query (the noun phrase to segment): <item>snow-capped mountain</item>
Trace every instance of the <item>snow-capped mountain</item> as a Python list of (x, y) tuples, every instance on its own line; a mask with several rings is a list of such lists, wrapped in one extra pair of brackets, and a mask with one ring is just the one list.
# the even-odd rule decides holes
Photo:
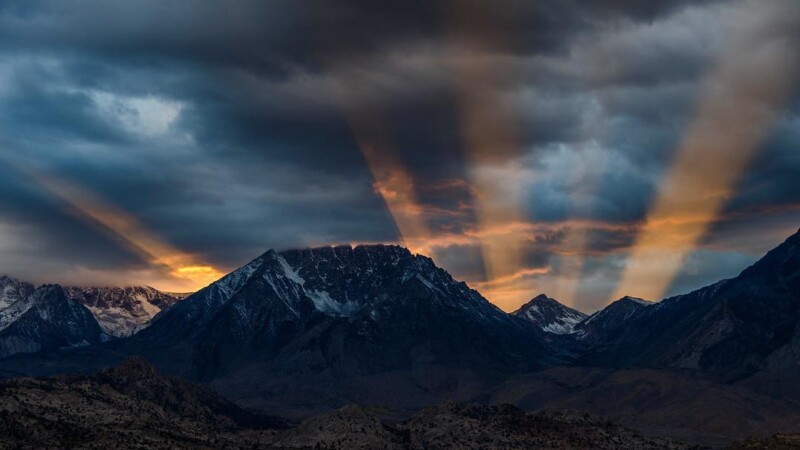
[(534, 324), (546, 332), (556, 334), (566, 334), (571, 333), (576, 325), (588, 317), (588, 315), (568, 307), (549, 297), (544, 294), (540, 294), (522, 306), (517, 310), (511, 313), (514, 316), (521, 318)]
[(4, 329), (20, 317), (20, 315), (26, 311), (28, 307), (27, 301), (34, 290), (34, 286), (6, 276), (0, 276), (0, 330)]
[(530, 370), (559, 360), (538, 331), (498, 309), (465, 284), (457, 281), (426, 257), (413, 254), (398, 246), (330, 247), (281, 252), (271, 251), (162, 313), (151, 326), (121, 344), (124, 351), (145, 354), (166, 370), (201, 379), (217, 379), (221, 390), (247, 396), (248, 401), (277, 401), (289, 384), (298, 397), (307, 392), (309, 400), (336, 388), (342, 400), (379, 392), (387, 377), (396, 378), (399, 384), (392, 390), (380, 393), (410, 403), (429, 402), (442, 393), (472, 388), (488, 378), (504, 373)]
[[(0, 276), (0, 332), (7, 331), (0, 338), (0, 357), (22, 353), (99, 342), (92, 325), (84, 323), (84, 312), (93, 316), (93, 320), (102, 330), (104, 338), (111, 337), (121, 338), (130, 336), (146, 327), (157, 314), (169, 308), (180, 300), (177, 296), (163, 293), (148, 287), (108, 288), (63, 288), (55, 285), (34, 289), (33, 285), (5, 276)], [(67, 300), (61, 299), (62, 293)]]
[(8, 308), (16, 308), (17, 319), (0, 331), (0, 358), (19, 353), (32, 353), (45, 350), (54, 350), (64, 348), (85, 346), (101, 342), (104, 337), (102, 330), (88, 309), (68, 298), (62, 288), (57, 285), (46, 285), (36, 289), (27, 298), (18, 300)]
[(64, 290), (70, 298), (87, 307), (96, 318), (104, 332), (110, 336), (121, 338), (131, 336), (149, 325), (151, 320), (160, 312), (171, 307), (180, 300), (177, 296), (164, 293), (150, 287), (105, 287), (99, 288), (95, 287), (85, 288), (69, 287)]
[[(35, 356), (4, 361), (5, 372), (52, 373), (67, 369), (101, 367), (133, 355), (142, 355), (167, 372), (200, 380), (249, 407), (310, 409), (351, 403), (384, 404), (412, 408), (447, 399), (474, 398), (502, 382), (554, 365), (648, 368), (689, 368), (731, 380), (768, 375), (770, 386), (788, 386), (797, 391), (796, 373), (800, 368), (800, 234), (795, 235), (735, 278), (656, 303), (625, 297), (577, 323), (561, 320), (565, 310), (552, 299), (540, 296), (512, 315), (507, 315), (426, 258), (395, 246), (330, 247), (282, 252), (269, 252), (155, 316), (150, 326), (130, 337), (111, 341), (103, 347), (64, 353), (60, 364), (51, 353), (46, 366)], [(4, 288), (6, 302), (19, 318), (0, 333), (0, 356), (22, 350), (52, 349), (99, 342), (102, 332), (87, 308), (70, 299), (57, 287), (42, 287), (26, 299), (16, 293), (28, 287)], [(557, 334), (547, 325), (574, 323), (572, 333)], [(54, 313), (33, 305), (59, 305), (65, 312)], [(53, 318), (73, 318), (53, 326)]]
[(18, 301), (26, 298), (33, 292), (34, 288), (31, 284), (22, 282), (4, 275), (0, 277), (0, 311), (10, 306)]

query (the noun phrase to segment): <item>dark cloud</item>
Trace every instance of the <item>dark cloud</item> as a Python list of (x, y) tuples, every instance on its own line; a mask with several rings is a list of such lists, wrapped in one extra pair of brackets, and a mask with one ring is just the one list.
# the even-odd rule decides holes
[[(359, 147), (364, 132), (359, 116), (384, 124), (381, 144), (409, 172), (427, 224), (437, 234), (473, 236), (479, 226), (471, 177), (476, 167), (465, 152), (464, 88), (457, 87), (459, 64), (474, 63), (493, 74), (468, 88), (500, 97), (516, 118), (516, 170), (502, 178), (506, 191), (521, 195), (524, 221), (551, 226), (526, 240), (524, 265), (531, 270), (552, 267), (574, 237), (575, 221), (584, 221), (586, 261), (578, 294), (587, 298), (585, 307), (600, 305), (603, 293), (613, 291), (624, 249), (631, 244), (693, 115), (730, 23), (739, 19), (730, 10), (752, 5), (746, 2), (535, 1), (507, 0), (489, 3), (467, 0), (384, 2), (349, 0), (312, 3), (285, 0), (264, 2), (90, 2), (8, 1), (0, 3), (0, 123), (4, 131), (0, 161), (13, 160), (41, 174), (79, 184), (139, 220), (167, 242), (224, 268), (233, 268), (269, 247), (284, 248), (331, 243), (397, 241), (399, 233), (382, 199), (374, 192), (372, 175)], [(8, 165), (0, 185), (0, 233), (25, 228), (32, 243), (0, 256), (0, 270), (43, 281), (74, 266), (111, 271), (143, 268), (148, 263), (111, 231), (87, 221)], [(753, 217), (766, 210), (782, 212), (800, 203), (797, 104), (797, 97), (787, 105), (792, 112), (771, 132), (724, 212), (743, 224), (734, 234), (722, 219), (703, 242), (710, 248), (738, 233), (751, 233)], [(457, 276), (484, 282), (481, 250), (474, 241), (437, 247), (434, 258)], [(687, 288), (729, 273), (767, 245), (760, 241), (737, 251), (717, 270), (703, 270), (712, 253), (698, 253), (692, 261), (695, 272), (677, 280), (674, 289)], [(525, 278), (541, 281), (544, 271)]]

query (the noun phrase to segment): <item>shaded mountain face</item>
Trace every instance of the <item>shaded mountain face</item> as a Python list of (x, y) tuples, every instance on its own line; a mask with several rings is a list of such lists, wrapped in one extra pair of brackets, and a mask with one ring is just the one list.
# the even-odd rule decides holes
[(601, 333), (593, 332), (592, 326), (610, 307), (576, 327), (585, 344), (585, 360), (593, 364), (658, 367), (662, 366), (701, 369), (728, 379), (739, 379), (770, 368), (788, 373), (800, 370), (800, 240), (798, 232), (738, 276), (687, 294), (666, 299), (656, 304), (637, 308), (630, 305), (628, 309), (635, 312), (619, 326), (607, 328)]
[[(358, 396), (387, 395), (396, 400), (430, 402), (436, 392), (453, 392), (511, 372), (533, 370), (558, 361), (558, 357), (537, 332), (520, 320), (506, 314), (425, 258), (396, 246), (341, 247), (267, 253), (161, 314), (150, 327), (119, 346), (122, 351), (142, 353), (169, 371), (204, 380), (214, 380), (214, 386), (233, 397), (255, 401), (259, 398), (278, 399), (266, 394), (277, 391), (285, 393), (290, 385), (294, 401), (342, 402)], [(396, 378), (389, 390), (384, 383)]]
[(103, 339), (103, 332), (89, 310), (68, 298), (62, 287), (55, 285), (45, 285), (35, 290), (25, 299), (19, 300), (8, 308), (15, 308), (15, 320), (0, 331), (0, 358), (19, 353), (32, 353), (41, 351), (80, 347), (98, 343)]
[(64, 290), (70, 298), (88, 308), (96, 318), (104, 332), (110, 336), (121, 338), (130, 336), (147, 327), (152, 319), (160, 312), (170, 308), (180, 300), (178, 297), (164, 293), (150, 287), (103, 287), (99, 288), (95, 287), (85, 288), (69, 287)]
[(588, 317), (588, 315), (568, 307), (549, 297), (543, 294), (540, 294), (511, 314), (534, 324), (546, 332), (554, 334), (566, 334), (571, 333), (576, 325)]
[(759, 389), (740, 383), (721, 383), (717, 377), (699, 371), (679, 369), (614, 369), (598, 367), (557, 367), (534, 373), (520, 375), (499, 386), (488, 399), (489, 403), (511, 403), (525, 410), (585, 411), (647, 434), (672, 437), (682, 441), (714, 448), (724, 448), (735, 440), (781, 432), (800, 433), (800, 391), (795, 390), (793, 396), (776, 394), (768, 384), (762, 384)]
[(593, 314), (580, 323), (576, 324), (573, 330), (578, 338), (587, 341), (605, 341), (610, 339), (623, 330), (630, 324), (646, 312), (648, 307), (656, 304), (639, 298), (626, 296), (610, 304), (603, 309)]

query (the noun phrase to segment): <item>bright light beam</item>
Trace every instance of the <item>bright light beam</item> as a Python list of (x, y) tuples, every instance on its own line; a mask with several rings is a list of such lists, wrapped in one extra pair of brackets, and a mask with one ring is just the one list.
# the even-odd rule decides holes
[(800, 69), (796, 3), (778, 1), (761, 3), (751, 2), (747, 26), (730, 38), (730, 46), (721, 56), (716, 69), (706, 81), (705, 96), (699, 106), (695, 120), (678, 151), (671, 169), (666, 175), (659, 193), (629, 257), (626, 269), (611, 300), (626, 295), (655, 299), (661, 298), (678, 272), (686, 257), (695, 247), (732, 193), (735, 184), (792, 91)]
[(166, 268), (168, 281), (168, 285), (154, 287), (175, 292), (195, 291), (222, 277), (224, 273), (212, 265), (199, 261), (193, 256), (178, 249), (162, 240), (153, 232), (131, 215), (105, 202), (91, 192), (79, 186), (57, 178), (51, 175), (44, 175), (11, 162), (18, 171), (27, 175), (40, 186), (72, 207), (79, 215), (87, 218), (110, 230), (148, 258), (153, 266)]
[(375, 193), (381, 196), (398, 230), (401, 243), (413, 253), (429, 253), (432, 234), (424, 215), (424, 209), (418, 200), (414, 186), (414, 179), (404, 165), (394, 154), (388, 130), (376, 111), (364, 111), (359, 108), (357, 99), (360, 87), (369, 82), (358, 71), (341, 64), (334, 64), (333, 73), (335, 77), (334, 91), (341, 107), (374, 180), (373, 187)]
[[(489, 234), (483, 230), (503, 229), (502, 225), (520, 222), (523, 217), (520, 192), (507, 188), (521, 172), (515, 161), (519, 148), (516, 118), (512, 108), (496, 89), (504, 84), (506, 74), (499, 72), (491, 57), (479, 52), (481, 45), (493, 47), (503, 43), (503, 31), (488, 19), (486, 12), (475, 4), (464, 4), (451, 1), (447, 5), (446, 15), (451, 34), (450, 51), (447, 58), (453, 70), (458, 100), (460, 125), (467, 157), (471, 166), (470, 174), (475, 196), (475, 206), (479, 229), (482, 233), (481, 246), (488, 282), (485, 287), (495, 286), (493, 282), (516, 273), (521, 268), (525, 237), (517, 233)], [(508, 309), (518, 306), (525, 296), (510, 304), (506, 294), (501, 305), (487, 289), (485, 294), (502, 307)]]

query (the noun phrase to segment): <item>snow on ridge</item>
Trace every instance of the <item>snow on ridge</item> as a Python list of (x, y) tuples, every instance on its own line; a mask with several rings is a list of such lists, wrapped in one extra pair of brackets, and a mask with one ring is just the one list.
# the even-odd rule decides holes
[(285, 276), (289, 279), (301, 285), (305, 285), (305, 280), (300, 276), (298, 272), (293, 269), (285, 259), (279, 254), (275, 255), (277, 261), (280, 265), (283, 270)]
[(357, 313), (362, 309), (363, 306), (354, 301), (339, 302), (332, 298), (328, 292), (324, 291), (309, 290), (304, 292), (313, 302), (317, 310), (327, 314), (347, 317), (351, 317)]

